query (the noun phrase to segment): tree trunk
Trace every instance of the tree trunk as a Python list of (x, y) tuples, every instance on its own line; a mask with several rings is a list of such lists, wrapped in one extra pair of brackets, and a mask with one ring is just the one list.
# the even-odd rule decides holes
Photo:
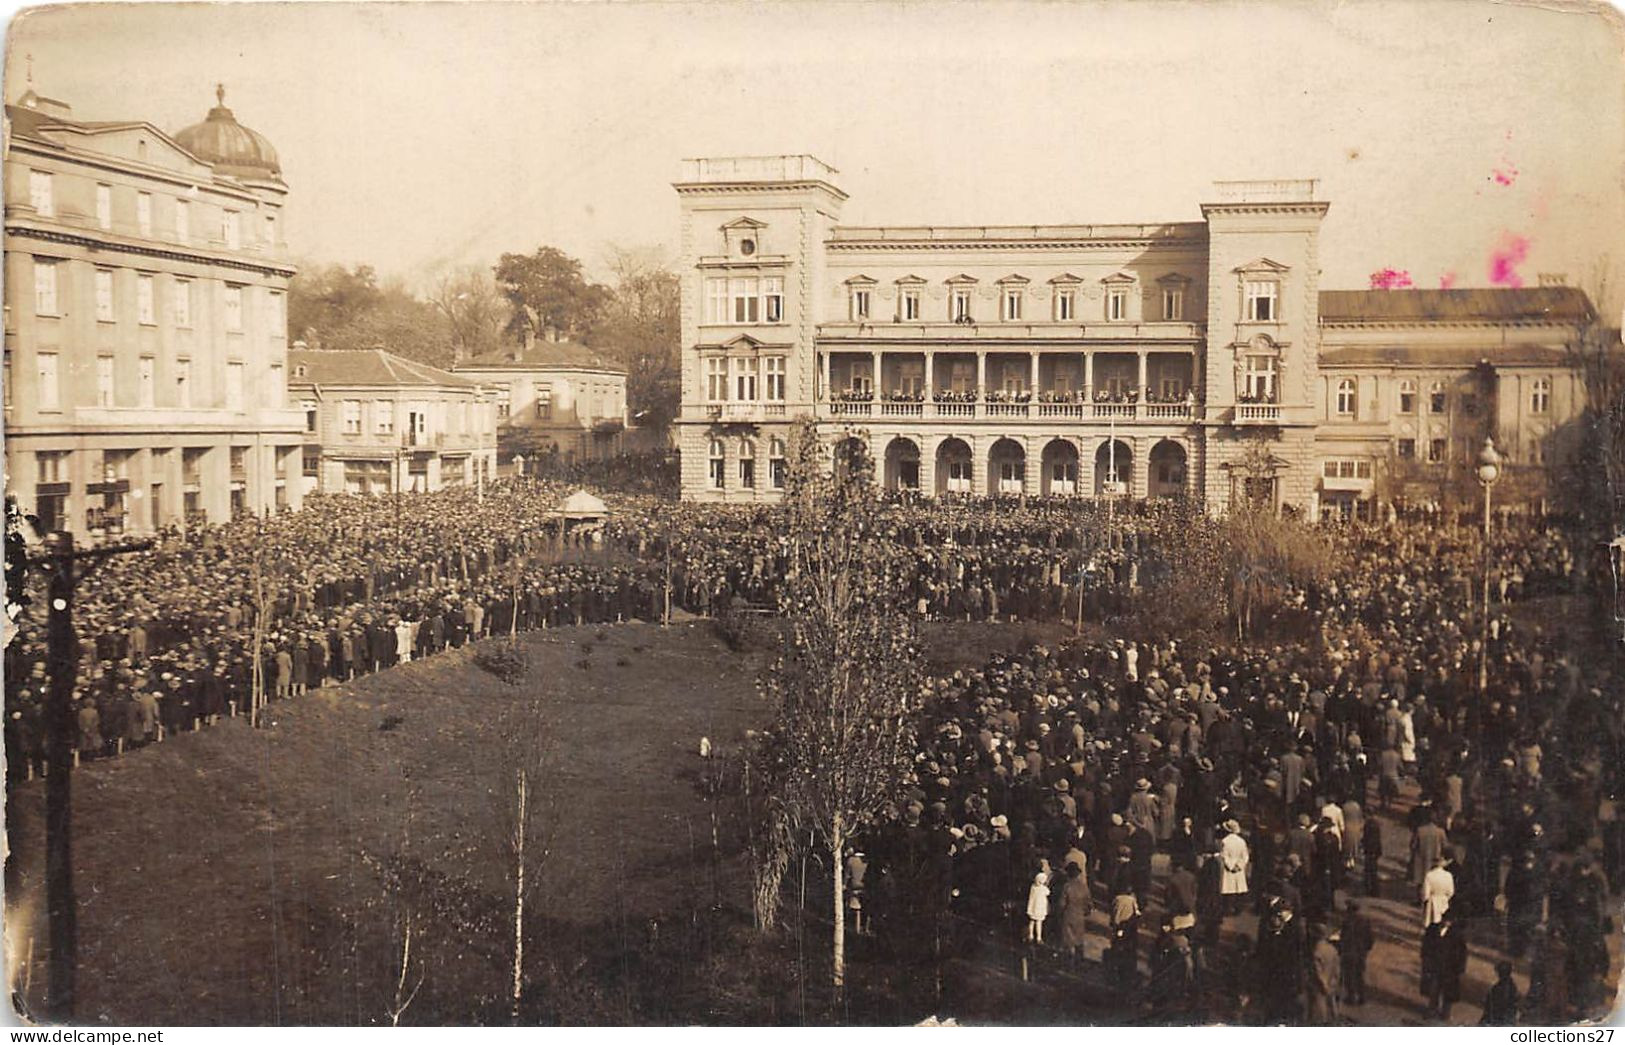
[(516, 873), (515, 884), (514, 950), (512, 976), (511, 1019), (514, 1024), (518, 1023), (523, 983), (523, 936), (525, 857), (525, 831), (527, 811), (527, 783), (525, 770), (517, 771), (517, 816), (514, 839), (514, 849)]
[(845, 927), (843, 897), (844, 889), (844, 865), (842, 854), (844, 842), (842, 818), (838, 813), (834, 819), (830, 836), (830, 847), (833, 869), (833, 914), (832, 984), (837, 994), (843, 989), (845, 978)]

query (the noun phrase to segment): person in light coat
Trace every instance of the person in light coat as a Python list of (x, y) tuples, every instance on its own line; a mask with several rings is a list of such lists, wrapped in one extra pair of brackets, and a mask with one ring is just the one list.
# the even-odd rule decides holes
[(1028, 942), (1041, 944), (1043, 940), (1043, 925), (1049, 914), (1049, 896), (1048, 873), (1039, 870), (1035, 876), (1029, 890), (1027, 905), (1028, 924), (1027, 937)]
[(1455, 882), (1452, 873), (1447, 869), (1445, 860), (1442, 856), (1435, 859), (1433, 867), (1424, 877), (1421, 889), (1421, 899), (1423, 910), (1423, 929), (1444, 920), (1455, 891)]
[(1250, 859), (1250, 853), (1247, 843), (1241, 836), (1239, 824), (1234, 820), (1227, 820), (1223, 826), (1227, 833), (1220, 845), (1219, 857), (1221, 866), (1220, 894), (1226, 898), (1227, 912), (1239, 909), (1241, 896), (1248, 892), (1247, 876)]

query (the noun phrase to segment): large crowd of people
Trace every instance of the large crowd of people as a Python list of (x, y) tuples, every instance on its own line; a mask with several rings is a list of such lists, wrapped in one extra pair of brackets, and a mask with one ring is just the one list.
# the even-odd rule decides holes
[[(1333, 535), (1342, 567), (1290, 596), (1313, 623), (1313, 642), (1221, 647), (1131, 637), (1000, 656), (982, 670), (934, 680), (915, 768), (895, 804), (849, 857), (859, 927), (900, 938), (942, 921), (1023, 939), (1064, 961), (1103, 948), (1105, 971), (1122, 993), (1174, 1018), (1241, 1016), (1268, 1022), (1335, 1022), (1342, 1007), (1364, 1004), (1363, 967), (1373, 939), (1368, 900), (1402, 896), (1415, 903), (1420, 1005), (1445, 1020), (1461, 994), (1467, 935), (1497, 925), (1495, 949), (1527, 972), (1522, 993), (1508, 970), (1481, 1001), (1487, 1021), (1531, 1015), (1563, 1022), (1599, 1002), (1609, 969), (1604, 906), (1625, 882), (1617, 798), (1624, 759), (1622, 689), (1600, 661), (1579, 656), (1561, 631), (1516, 624), (1518, 601), (1572, 591), (1577, 562), (1560, 529), (1526, 521), (1503, 525), (1491, 549), (1494, 609), (1483, 649), (1473, 608), (1485, 551), (1476, 532), (1425, 521), (1342, 527)], [(489, 636), (558, 625), (662, 619), (672, 606), (705, 615), (733, 602), (775, 606), (789, 553), (776, 508), (680, 504), (648, 494), (610, 496), (607, 520), (570, 526), (553, 511), (570, 488), (559, 481), (519, 478), (404, 500), (322, 495), (297, 512), (162, 535), (150, 550), (106, 560), (80, 582), (74, 618), (81, 651), (74, 697), (80, 757), (101, 758), (243, 713), (256, 693), (281, 700)], [(919, 563), (908, 599), (923, 620), (1061, 620), (1081, 586), (1111, 593), (1132, 589), (1140, 561), (1182, 525), (1178, 507), (1154, 502), (1113, 508), (1109, 538), (1099, 506), (1056, 500), (935, 502), (896, 497), (881, 505), (890, 533)], [(5, 652), (6, 743), (13, 780), (45, 769), (42, 709), (48, 682), (44, 591), (32, 591)], [(1487, 697), (1478, 696), (1479, 653), (1487, 662)]]

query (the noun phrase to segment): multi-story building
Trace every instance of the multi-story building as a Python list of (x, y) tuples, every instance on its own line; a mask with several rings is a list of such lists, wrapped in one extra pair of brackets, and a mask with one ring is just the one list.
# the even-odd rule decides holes
[(601, 459), (621, 452), (627, 424), (626, 371), (581, 345), (554, 337), (526, 337), (524, 342), (453, 363), (452, 372), (494, 389), (499, 437), (505, 460), (514, 456), (555, 455), (566, 461)]
[(170, 135), (145, 121), (76, 121), (67, 105), (29, 92), (5, 110), (5, 452), (8, 492), (48, 530), (64, 529), (83, 535), (146, 531), (191, 520), (223, 521), (237, 514), (300, 504), (301, 417), (286, 404), (286, 292), (292, 273), (280, 230), (287, 191), (275, 151), (262, 136), (240, 125), (221, 101), (202, 122)]
[(302, 468), (304, 492), (384, 493), (398, 491), (434, 491), (445, 487), (484, 484), (496, 475), (496, 397), (478, 384), (443, 370), (380, 350), (310, 350), (297, 341), (290, 355), (289, 395), (303, 412), (305, 439)]
[[(1378, 343), (1464, 345), (1437, 335), (1413, 291), (1320, 292), (1318, 230), (1328, 208), (1311, 181), (1223, 182), (1197, 222), (1104, 225), (851, 227), (838, 224), (844, 200), (834, 170), (809, 155), (690, 160), (678, 184), (682, 270), (682, 409), (678, 424), (684, 497), (708, 500), (768, 500), (780, 496), (790, 424), (810, 417), (834, 448), (845, 438), (863, 439), (887, 487), (964, 494), (1193, 496), (1218, 509), (1241, 496), (1316, 512), (1323, 494), (1342, 505), (1353, 490), (1337, 478), (1325, 484), (1322, 457), (1378, 457), (1370, 439), (1358, 450), (1329, 420), (1323, 340), (1347, 352), (1374, 324), (1358, 317), (1420, 313)], [(1491, 359), (1522, 360), (1536, 344), (1549, 348), (1591, 313), (1581, 294), (1564, 290), (1567, 309), (1538, 330), (1519, 317), (1528, 306), (1494, 291), (1477, 291), (1468, 301), (1500, 300), (1475, 321), (1505, 340)], [(1459, 356), (1437, 361), (1439, 371), (1462, 369)]]

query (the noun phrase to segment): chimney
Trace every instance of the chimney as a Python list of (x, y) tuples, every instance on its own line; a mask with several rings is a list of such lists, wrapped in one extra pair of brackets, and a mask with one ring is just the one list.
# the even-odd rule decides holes
[(1566, 273), (1538, 273), (1538, 285), (1541, 287), (1562, 287), (1567, 286), (1567, 277)]

